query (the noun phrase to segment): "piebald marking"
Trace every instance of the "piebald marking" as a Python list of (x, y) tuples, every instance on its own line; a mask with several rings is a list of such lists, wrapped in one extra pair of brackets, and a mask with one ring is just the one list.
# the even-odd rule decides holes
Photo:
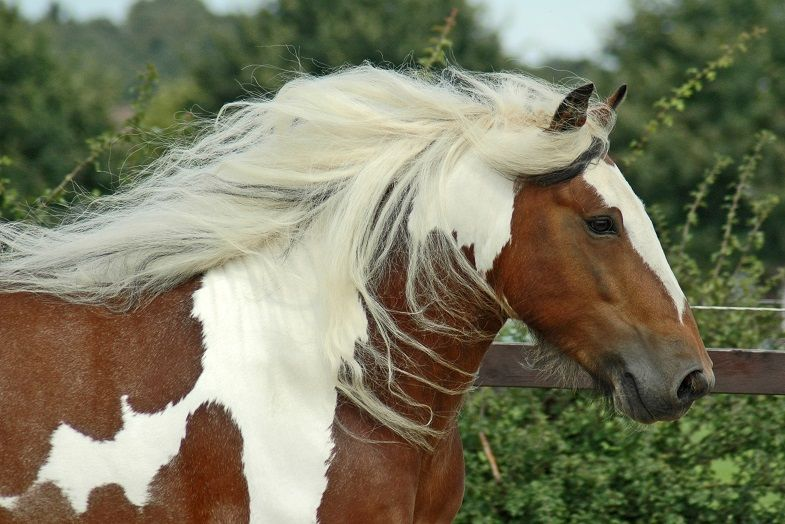
[[(143, 506), (148, 498), (148, 488), (159, 468), (173, 460), (185, 435), (186, 418), (205, 402), (215, 402), (227, 408), (243, 437), (243, 465), (249, 490), (252, 522), (313, 522), (327, 483), (326, 475), (333, 446), (331, 430), (336, 407), (337, 362), (329, 360), (321, 336), (326, 330), (325, 300), (335, 301), (319, 280), (319, 252), (311, 243), (301, 245), (282, 258), (281, 253), (237, 259), (207, 273), (194, 297), (193, 315), (202, 322), (204, 343), (203, 372), (192, 391), (181, 401), (155, 414), (136, 413), (123, 401), (123, 429), (111, 440), (97, 442), (62, 423), (52, 435), (52, 450), (35, 483), (53, 482), (62, 490), (77, 513), (85, 512), (91, 490), (111, 482), (121, 485), (132, 504)], [(356, 297), (342, 305), (348, 321), (339, 341), (350, 356), (356, 340), (366, 336), (368, 323)], [(12, 507), (17, 497), (3, 497), (3, 506)]]

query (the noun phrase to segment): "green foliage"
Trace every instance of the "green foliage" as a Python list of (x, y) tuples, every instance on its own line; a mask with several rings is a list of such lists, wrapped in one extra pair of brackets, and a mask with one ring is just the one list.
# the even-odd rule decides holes
[(437, 34), (429, 40), (430, 45), (424, 49), (424, 55), (417, 59), (417, 63), (426, 71), (440, 65), (444, 65), (447, 60), (447, 51), (452, 47), (453, 43), (448, 37), (455, 26), (458, 13), (457, 8), (453, 8), (445, 20), (443, 24), (434, 26), (433, 31)]
[(119, 25), (105, 19), (80, 22), (63, 18), (61, 11), (55, 3), (47, 16), (35, 25), (47, 33), (53, 45), (53, 53), (64, 63), (81, 71), (92, 82), (98, 82), (104, 92), (114, 102), (127, 102), (131, 100), (130, 92), (135, 85), (137, 72), (144, 69), (148, 63), (153, 63), (164, 81), (175, 81), (186, 76), (190, 68), (212, 49), (214, 36), (231, 30), (229, 17), (212, 14), (200, 0), (147, 0), (134, 2), (131, 6), (126, 19)]
[(100, 160), (113, 146), (128, 144), (148, 145), (144, 138), (146, 133), (140, 133), (139, 127), (148, 106), (158, 78), (157, 71), (152, 65), (148, 65), (147, 69), (139, 75), (139, 85), (135, 88), (136, 98), (132, 104), (133, 112), (125, 121), (118, 132), (107, 131), (86, 140), (89, 150), (87, 156), (74, 166), (53, 189), (48, 189), (36, 200), (36, 204), (33, 210), (34, 216), (41, 222), (47, 215), (40, 212), (53, 203), (67, 205), (65, 197), (77, 178), (92, 166), (96, 171), (100, 170)]
[(163, 79), (171, 79), (184, 76), (190, 66), (213, 47), (211, 35), (229, 29), (225, 18), (211, 14), (201, 0), (155, 0), (133, 3), (121, 31), (133, 47), (137, 58), (137, 68), (148, 61), (153, 63)]
[(685, 108), (685, 102), (703, 89), (704, 83), (715, 81), (719, 70), (726, 69), (733, 65), (738, 53), (746, 53), (750, 42), (764, 35), (768, 30), (764, 27), (754, 27), (750, 32), (742, 31), (737, 37), (735, 42), (731, 45), (721, 44), (721, 53), (718, 57), (707, 62), (703, 68), (688, 68), (686, 72), (687, 78), (681, 85), (672, 89), (670, 97), (663, 97), (654, 102), (654, 107), (657, 111), (654, 117), (645, 124), (643, 132), (639, 138), (632, 141), (629, 146), (630, 151), (624, 158), (626, 165), (631, 165), (641, 153), (652, 135), (659, 130), (661, 125), (672, 127), (674, 120), (673, 111), (682, 112)]
[[(458, 22), (449, 28), (449, 45), (435, 43), (443, 52), (448, 46), (451, 57), (466, 68), (482, 70), (503, 67), (505, 60), (496, 34), (484, 30), (478, 21), (477, 8), (465, 0), (439, 0), (428, 2), (416, 0), (403, 0), (396, 2), (364, 2), (360, 5), (354, 0), (281, 0), (265, 7), (253, 16), (232, 18), (234, 30), (215, 35), (215, 54), (205, 54), (201, 62), (194, 66), (193, 75), (202, 92), (196, 96), (201, 107), (215, 112), (223, 103), (245, 96), (247, 92), (274, 91), (295, 71), (319, 74), (349, 64), (371, 63), (391, 66), (413, 62), (412, 51), (421, 49), (424, 35), (428, 33), (433, 24), (456, 8)], [(436, 63), (441, 57), (438, 49), (433, 59)]]
[[(147, 69), (138, 75), (138, 84), (133, 90), (136, 96), (131, 106), (133, 110), (118, 131), (105, 131), (93, 137), (86, 138), (87, 153), (85, 157), (75, 163), (72, 169), (64, 175), (54, 187), (45, 189), (29, 204), (30, 199), (20, 195), (15, 186), (5, 175), (3, 170), (13, 166), (13, 159), (7, 156), (0, 156), (0, 217), (12, 220), (30, 220), (43, 223), (53, 220), (56, 216), (48, 212), (47, 208), (52, 205), (67, 207), (78, 188), (77, 181), (79, 177), (89, 173), (96, 173), (102, 171), (102, 162), (107, 162), (110, 150), (119, 146), (136, 149), (138, 153), (154, 145), (151, 141), (151, 131), (139, 129), (149, 104), (158, 78), (156, 70), (152, 65), (148, 65)], [(154, 155), (149, 153), (141, 155), (145, 162)], [(94, 188), (91, 196), (99, 195), (102, 189)], [(128, 162), (132, 157), (126, 157), (124, 162)]]
[(23, 219), (25, 213), (21, 201), (20, 197), (16, 189), (5, 176), (4, 170), (13, 165), (13, 160), (9, 157), (4, 155), (0, 157), (0, 217), (15, 220)]
[[(733, 163), (728, 157), (719, 157), (713, 166), (706, 171), (705, 178), (693, 193), (693, 202), (687, 206), (687, 216), (681, 229), (679, 244), (670, 248), (669, 259), (674, 270), (692, 304), (751, 306), (757, 306), (762, 299), (775, 294), (783, 282), (782, 270), (769, 275), (758, 254), (764, 245), (763, 225), (780, 199), (775, 195), (751, 192), (756, 173), (763, 158), (764, 147), (773, 143), (775, 138), (769, 131), (761, 131), (754, 136), (750, 152), (743, 157), (736, 171), (736, 177), (725, 194), (723, 237), (715, 252), (706, 261), (690, 254), (691, 229), (699, 224), (698, 210), (703, 206), (718, 175)], [(782, 317), (774, 312), (760, 312), (695, 310), (705, 344), (712, 347), (782, 347), (785, 343), (785, 335), (781, 331)], [(746, 206), (746, 220), (740, 224), (740, 214)]]
[[(714, 395), (697, 403), (683, 420), (640, 429), (619, 418), (604, 416), (589, 395), (552, 390), (508, 390), (500, 391), (484, 390), (474, 393), (464, 409), (461, 422), (465, 451), (467, 482), (464, 504), (456, 522), (475, 523), (523, 522), (530, 523), (612, 523), (635, 522), (670, 523), (706, 523), (727, 522), (766, 523), (782, 522), (785, 511), (785, 437), (781, 430), (785, 421), (785, 401), (778, 397)], [(500, 468), (502, 480), (495, 483), (478, 438), (480, 430), (486, 433)]]
[(2, 176), (11, 181), (14, 187), (23, 194), (34, 194), (58, 179), (64, 164), (75, 162), (86, 153), (85, 138), (98, 134), (110, 127), (107, 115), (108, 111), (94, 91), (83, 84), (78, 72), (62, 67), (51, 51), (46, 35), (37, 30), (19, 16), (15, 9), (0, 2), (0, 155), (8, 159), (2, 168)]

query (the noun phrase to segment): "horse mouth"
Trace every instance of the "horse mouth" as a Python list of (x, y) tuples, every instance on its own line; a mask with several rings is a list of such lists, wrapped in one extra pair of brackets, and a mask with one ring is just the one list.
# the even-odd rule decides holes
[(617, 385), (613, 389), (612, 399), (613, 403), (617, 410), (635, 421), (647, 424), (652, 423), (658, 420), (652, 413), (642, 398), (637, 382), (632, 374), (628, 372), (622, 373)]
[(533, 332), (538, 351), (534, 354), (529, 354), (526, 360), (528, 366), (546, 375), (557, 376), (564, 387), (587, 388), (602, 396), (616, 412), (637, 422), (647, 424), (659, 421), (671, 421), (676, 420), (686, 413), (692, 403), (678, 404), (668, 399), (660, 397), (647, 389), (645, 384), (635, 377), (623, 360), (617, 357), (609, 357), (596, 366), (584, 366), (568, 356), (555, 345), (548, 342), (537, 333)]
[(641, 386), (632, 373), (628, 372), (623, 372), (616, 382), (612, 395), (613, 405), (619, 412), (640, 423), (649, 424), (659, 421), (669, 421), (676, 420), (686, 413), (689, 406), (667, 406), (663, 403), (647, 403), (641, 392)]

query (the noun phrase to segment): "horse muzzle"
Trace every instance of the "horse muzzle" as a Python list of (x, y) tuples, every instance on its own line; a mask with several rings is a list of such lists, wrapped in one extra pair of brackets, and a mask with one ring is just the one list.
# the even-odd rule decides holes
[(642, 423), (649, 423), (666, 420), (676, 420), (685, 414), (694, 401), (709, 394), (715, 385), (715, 378), (712, 369), (692, 366), (678, 373), (665, 375), (658, 373), (648, 366), (629, 366), (612, 380), (613, 386), (612, 398), (615, 408), (632, 419)]

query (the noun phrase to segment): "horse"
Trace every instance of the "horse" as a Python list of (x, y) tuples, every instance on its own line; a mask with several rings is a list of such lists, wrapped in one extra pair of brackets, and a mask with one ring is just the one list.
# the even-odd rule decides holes
[(690, 308), (666, 259), (646, 210), (608, 154), (608, 136), (626, 88), (601, 101), (591, 83), (572, 90), (516, 73), (473, 73), (454, 68), (431, 74), (363, 65), (320, 76), (294, 77), (273, 96), (230, 104), (189, 143), (174, 146), (126, 187), (76, 208), (59, 225), (49, 228), (22, 222), (0, 224), (0, 520), (7, 522), (451, 522), (463, 497), (463, 456), (456, 418), (491, 340), (508, 318), (523, 320), (562, 370), (585, 369), (618, 412), (642, 423), (677, 419), (714, 386), (714, 374)]

